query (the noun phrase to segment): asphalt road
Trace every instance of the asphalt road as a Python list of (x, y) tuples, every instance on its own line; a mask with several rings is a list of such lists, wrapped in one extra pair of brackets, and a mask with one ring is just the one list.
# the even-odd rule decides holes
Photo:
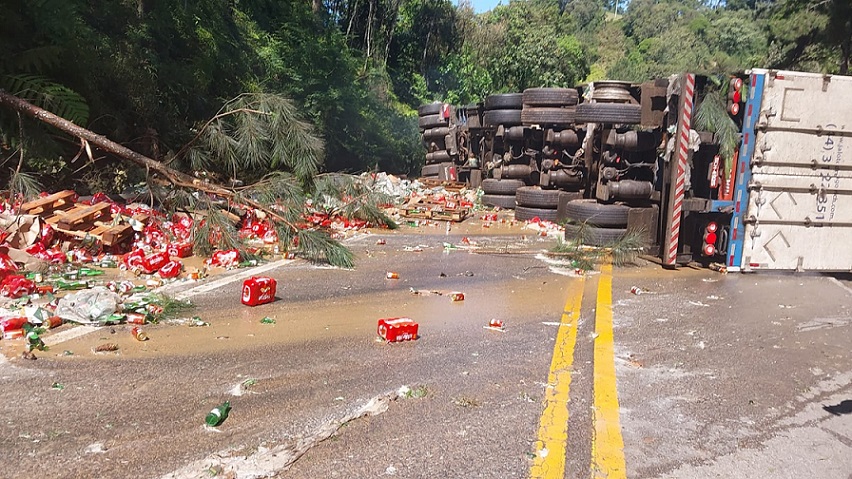
[[(278, 301), (251, 309), (239, 304), (240, 277), (214, 279), (216, 287), (184, 287), (208, 326), (151, 325), (147, 343), (134, 341), (125, 325), (105, 329), (54, 345), (34, 362), (16, 358), (12, 342), (0, 341), (0, 413), (0, 477), (126, 477), (461, 478), (556, 477), (704, 478), (807, 477), (850, 479), (852, 472), (852, 291), (849, 280), (819, 275), (724, 275), (706, 270), (667, 271), (646, 263), (576, 276), (571, 268), (560, 269), (532, 253), (551, 244), (533, 233), (491, 230), (486, 238), (469, 229), (463, 233), (493, 254), (473, 254), (465, 249), (444, 250), (442, 242), (461, 243), (460, 233), (424, 235), (408, 228), (382, 235), (387, 244), (377, 246), (375, 234), (350, 241), (360, 260), (354, 271), (318, 267), (298, 261), (276, 265), (264, 273), (279, 280)], [(409, 316), (420, 324), (420, 339), (391, 345), (376, 340), (376, 319)], [(229, 418), (216, 430), (203, 427), (205, 413), (226, 399), (233, 405)], [(109, 342), (120, 346), (116, 353), (93, 353), (94, 346)], [(492, 318), (504, 320), (504, 333), (484, 328)], [(446, 292), (464, 292), (464, 302), (451, 302)], [(384, 279), (387, 271), (399, 272), (399, 280)], [(268, 315), (276, 324), (259, 323)], [(646, 291), (632, 295), (631, 285)], [(411, 391), (397, 397), (402, 385)]]

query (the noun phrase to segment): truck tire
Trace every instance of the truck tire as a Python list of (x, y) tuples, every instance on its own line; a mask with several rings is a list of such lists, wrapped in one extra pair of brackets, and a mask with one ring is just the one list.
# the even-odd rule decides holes
[(518, 188), (525, 186), (524, 182), (520, 180), (510, 179), (499, 180), (497, 179), (490, 178), (482, 180), (481, 187), (486, 195), (512, 195), (514, 202), (514, 196)]
[(583, 194), (582, 191), (573, 191), (569, 192), (565, 191), (559, 191), (558, 201), (557, 208), (557, 220), (559, 221), (568, 220), (566, 209), (569, 202), (578, 199), (582, 199)]
[(438, 177), (439, 173), (443, 166), (439, 164), (426, 164), (421, 169), (421, 177)]
[(565, 227), (565, 240), (580, 240), (583, 244), (593, 246), (604, 246), (612, 244), (620, 240), (627, 232), (626, 228), (600, 228), (586, 225), (586, 226), (567, 224)]
[(421, 129), (426, 129), (441, 126), (448, 126), (448, 120), (443, 118), (440, 114), (433, 114), (431, 115), (422, 116), (418, 118), (418, 124)]
[(437, 114), (441, 112), (443, 104), (439, 102), (434, 103), (426, 104), (419, 106), (417, 110), (420, 117)]
[(582, 223), (587, 223), (600, 227), (614, 227), (618, 228), (626, 226), (628, 217), (629, 207), (621, 204), (603, 204), (599, 203), (594, 199), (579, 199), (568, 202), (565, 208), (567, 218)]
[(485, 126), (496, 126), (500, 125), (509, 126), (517, 126), (522, 124), (521, 116), (522, 110), (499, 109), (501, 110), (490, 110), (485, 112), (483, 116), (483, 122)]
[(577, 106), (576, 111), (576, 121), (579, 123), (599, 123), (622, 124), (639, 124), (641, 121), (641, 105), (609, 103), (584, 103)]
[(578, 104), (579, 98), (577, 90), (566, 88), (529, 88), (523, 91), (523, 101), (524, 105), (535, 106), (573, 106)]
[(514, 195), (502, 195), (484, 194), (481, 198), (481, 202), (486, 205), (495, 206), (500, 207), (506, 209), (515, 209), (516, 205), (516, 199)]
[(515, 219), (521, 221), (526, 221), (531, 220), (537, 217), (541, 220), (545, 221), (556, 222), (557, 218), (557, 211), (555, 208), (551, 209), (537, 208), (522, 206), (517, 206), (515, 210)]
[(539, 107), (535, 108), (524, 108), (521, 112), (521, 120), (524, 125), (542, 124), (557, 125), (571, 125), (575, 123), (576, 117), (576, 112), (574, 107), (563, 108), (557, 107)]
[(538, 208), (553, 209), (557, 207), (560, 194), (560, 190), (546, 190), (533, 186), (526, 186), (516, 189), (516, 201), (519, 206)]
[(508, 93), (506, 94), (497, 94), (486, 97), (485, 102), (485, 110), (504, 110), (513, 109), (520, 110), (523, 105), (523, 93)]

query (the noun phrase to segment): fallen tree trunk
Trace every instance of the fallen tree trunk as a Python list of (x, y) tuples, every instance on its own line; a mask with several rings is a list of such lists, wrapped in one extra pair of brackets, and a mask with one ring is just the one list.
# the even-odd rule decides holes
[[(82, 139), (99, 148), (120, 158), (134, 163), (158, 174), (174, 186), (193, 189), (203, 192), (220, 196), (232, 201), (236, 200), (236, 193), (220, 185), (203, 182), (185, 173), (173, 169), (158, 161), (143, 155), (92, 131), (81, 127), (48, 111), (0, 89), (0, 105), (8, 107), (16, 111), (52, 126), (66, 133)], [(296, 230), (296, 226), (268, 207), (250, 199), (240, 197), (239, 202), (264, 212), (273, 220), (284, 224)]]

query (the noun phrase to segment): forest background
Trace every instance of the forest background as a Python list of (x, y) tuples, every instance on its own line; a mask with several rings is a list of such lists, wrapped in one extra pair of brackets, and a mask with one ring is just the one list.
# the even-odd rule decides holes
[[(378, 170), (416, 175), (423, 160), (415, 107), (438, 99), (459, 105), (479, 102), (490, 93), (517, 92), (530, 87), (571, 86), (600, 79), (641, 81), (687, 70), (707, 74), (725, 74), (753, 67), (780, 68), (847, 74), (852, 36), (852, 1), (835, 0), (512, 0), (480, 15), (464, 0), (458, 6), (449, 0), (1, 0), (0, 5), (0, 89), (22, 97), (150, 157), (186, 171), (193, 169), (179, 153), (223, 104), (246, 93), (271, 93), (291, 99), (298, 116), (322, 143), (317, 172)], [(44, 189), (75, 187), (79, 192), (116, 191), (145, 180), (144, 173), (106, 155), (81, 159), (79, 139), (64, 137), (35, 122), (22, 120), (12, 111), (0, 111), (0, 182), (21, 170), (36, 173)]]

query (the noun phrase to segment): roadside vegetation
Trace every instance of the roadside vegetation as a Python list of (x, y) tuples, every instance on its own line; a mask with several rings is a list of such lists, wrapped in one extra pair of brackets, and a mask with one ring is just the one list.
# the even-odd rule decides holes
[[(843, 0), (511, 0), (489, 12), (476, 15), (467, 1), (435, 0), (208, 0), (164, 2), (145, 0), (8, 0), (0, 8), (0, 88), (177, 171), (228, 189), (230, 199), (250, 199), (269, 206), (286, 198), (279, 235), (287, 241), (299, 237), (312, 256), (334, 258), (335, 264), (350, 265), (352, 259), (325, 236), (301, 233), (293, 225), (304, 199), (337, 191), (357, 202), (342, 209), (375, 221), (386, 222), (369, 204), (356, 178), (340, 174), (377, 170), (398, 174), (418, 174), (423, 159), (415, 107), (439, 99), (458, 104), (475, 103), (491, 93), (516, 92), (531, 87), (569, 86), (604, 78), (639, 81), (683, 71), (719, 74), (755, 67), (788, 68), (847, 74), (852, 40), (852, 4)], [(142, 185), (166, 204), (200, 200), (155, 189), (180, 185), (158, 182), (157, 172), (9, 108), (0, 107), (0, 180), (12, 198), (30, 197), (39, 191), (72, 188), (83, 194), (115, 192)]]

